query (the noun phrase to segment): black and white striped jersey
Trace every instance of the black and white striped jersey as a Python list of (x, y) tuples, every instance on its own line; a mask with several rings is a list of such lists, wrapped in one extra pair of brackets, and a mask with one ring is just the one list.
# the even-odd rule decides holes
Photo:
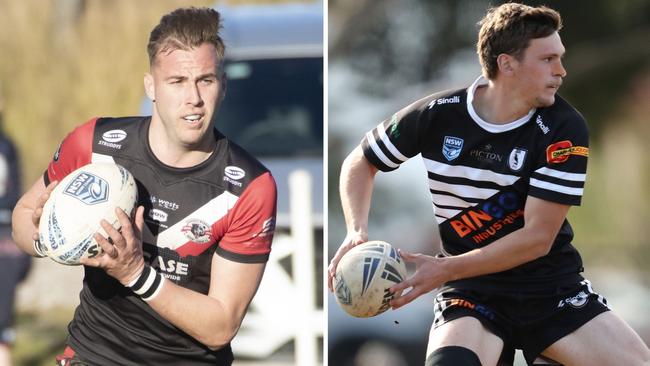
[[(457, 255), (486, 245), (522, 227), (524, 223), (524, 206), (528, 196), (568, 205), (580, 205), (585, 180), (588, 152), (588, 130), (583, 117), (558, 95), (553, 106), (531, 110), (526, 116), (510, 123), (499, 125), (486, 122), (473, 109), (472, 102), (475, 89), (486, 81), (481, 77), (468, 88), (438, 93), (423, 98), (401, 110), (367, 133), (362, 142), (365, 157), (381, 171), (392, 171), (409, 158), (421, 154), (428, 177), (428, 184), (445, 255)], [(511, 281), (542, 279), (582, 271), (582, 259), (571, 243), (573, 233), (570, 224), (565, 220), (548, 255), (504, 272), (488, 276), (484, 278), (506, 278)]]

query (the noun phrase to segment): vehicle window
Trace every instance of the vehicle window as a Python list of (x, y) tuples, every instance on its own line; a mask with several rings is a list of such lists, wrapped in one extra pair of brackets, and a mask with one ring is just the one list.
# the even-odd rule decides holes
[(314, 155), (321, 156), (323, 147), (323, 59), (319, 58), (291, 58), (237, 61), (228, 62), (225, 66), (228, 81), (226, 97), (217, 118), (216, 128), (257, 157)]

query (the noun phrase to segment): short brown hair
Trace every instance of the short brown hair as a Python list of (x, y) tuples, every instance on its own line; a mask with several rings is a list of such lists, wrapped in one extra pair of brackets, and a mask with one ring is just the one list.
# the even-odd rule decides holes
[(154, 64), (157, 54), (165, 51), (177, 49), (188, 50), (200, 46), (204, 43), (208, 43), (214, 45), (217, 51), (218, 60), (223, 61), (225, 50), (225, 46), (219, 34), (221, 26), (220, 15), (216, 10), (209, 8), (200, 8), (190, 7), (188, 8), (180, 8), (162, 17), (159, 24), (151, 31), (147, 48), (150, 65)]
[(489, 79), (496, 77), (498, 69), (497, 58), (500, 54), (508, 54), (520, 59), (524, 51), (529, 45), (530, 39), (547, 37), (562, 28), (562, 22), (559, 12), (545, 6), (533, 7), (516, 3), (507, 3), (500, 6), (489, 9), (484, 18), (479, 22), (480, 28), (477, 46), (477, 51), (484, 75)]

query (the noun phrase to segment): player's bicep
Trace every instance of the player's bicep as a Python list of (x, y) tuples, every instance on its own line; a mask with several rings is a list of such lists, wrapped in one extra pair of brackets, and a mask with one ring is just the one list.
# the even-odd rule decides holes
[(211, 278), (208, 296), (219, 300), (223, 305), (225, 309), (231, 315), (231, 319), (236, 320), (240, 324), (246, 312), (246, 310), (257, 290), (261, 281), (264, 271), (266, 263), (242, 263), (229, 260), (215, 253), (212, 260)]

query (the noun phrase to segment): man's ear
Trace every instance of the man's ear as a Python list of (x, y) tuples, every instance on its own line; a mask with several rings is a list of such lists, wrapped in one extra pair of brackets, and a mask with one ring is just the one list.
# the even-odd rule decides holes
[(511, 75), (515, 70), (518, 66), (518, 60), (514, 57), (508, 54), (502, 53), (497, 58), (497, 64), (499, 72), (507, 75)]
[(154, 102), (155, 102), (155, 90), (154, 81), (153, 77), (151, 73), (145, 73), (144, 78), (144, 86), (145, 92), (148, 98)]

